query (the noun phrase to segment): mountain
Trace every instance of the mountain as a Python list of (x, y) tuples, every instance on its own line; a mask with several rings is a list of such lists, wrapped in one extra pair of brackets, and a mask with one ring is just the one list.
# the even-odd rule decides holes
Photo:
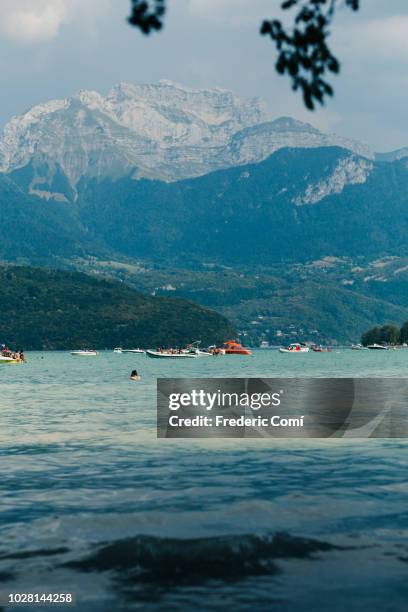
[(58, 264), (57, 260), (73, 260), (85, 258), (146, 260), (185, 267), (186, 260), (192, 268), (208, 262), (230, 265), (272, 265), (278, 262), (304, 262), (328, 256), (375, 257), (386, 255), (401, 256), (407, 254), (408, 198), (408, 161), (404, 159), (391, 163), (374, 162), (344, 149), (329, 147), (325, 148), (281, 149), (262, 162), (217, 171), (203, 176), (170, 183), (146, 179), (134, 180), (129, 177), (110, 179), (82, 178), (78, 185), (78, 195), (75, 203), (42, 199), (24, 192), (24, 170), (0, 177), (0, 256), (3, 260)]
[(383, 153), (375, 153), (375, 158), (377, 161), (390, 162), (396, 161), (408, 157), (408, 147), (403, 147), (403, 148), (389, 152)]
[(62, 258), (72, 259), (79, 257), (107, 254), (111, 251), (99, 243), (98, 239), (89, 236), (78, 217), (78, 212), (71, 204), (55, 201), (44, 201), (26, 194), (22, 188), (8, 176), (0, 174), (0, 260), (13, 261), (23, 260), (40, 262), (50, 264)]
[(408, 318), (408, 259), (390, 258), (368, 262), (343, 258), (328, 257), (304, 264), (276, 264), (269, 267), (259, 264), (232, 266), (203, 265), (194, 269), (149, 266), (142, 273), (128, 265), (110, 264), (106, 262), (94, 262), (94, 270), (100, 273), (117, 275), (122, 281), (146, 293), (185, 298), (221, 312), (235, 325), (246, 343), (254, 347), (264, 340), (272, 344), (288, 343), (298, 340), (312, 340), (319, 343), (355, 342), (359, 340), (362, 332), (374, 324), (397, 323)]
[[(399, 322), (406, 319), (408, 263), (406, 237), (408, 218), (407, 160), (390, 163), (374, 162), (343, 149), (330, 147), (310, 149), (282, 149), (260, 163), (218, 171), (205, 176), (171, 183), (127, 178), (112, 180), (80, 179), (76, 203), (45, 200), (27, 194), (16, 182), (18, 175), (0, 175), (0, 257), (4, 260), (76, 268), (120, 279), (115, 292), (130, 286), (145, 294), (186, 299), (219, 311), (232, 321), (246, 342), (254, 344), (266, 339), (273, 344), (300, 339), (327, 342), (358, 340), (362, 331), (377, 323)], [(121, 335), (113, 336), (114, 323), (92, 302), (76, 336), (71, 327), (68, 335), (63, 337), (64, 347), (84, 344), (88, 337), (90, 345), (107, 346), (108, 339), (100, 327), (96, 335), (88, 336), (83, 332), (92, 328), (91, 311), (95, 311), (108, 330), (114, 344), (122, 344)], [(17, 342), (19, 329), (41, 328), (42, 322), (19, 294), (18, 299), (28, 316), (25, 320), (18, 309), (13, 309), (2, 331), (12, 330)], [(52, 305), (53, 291), (42, 299), (52, 304), (50, 310), (40, 310), (48, 321), (60, 321)], [(52, 330), (41, 346), (62, 346), (54, 335), (59, 323), (52, 323)], [(20, 339), (24, 346), (40, 346), (27, 335)], [(76, 313), (77, 307), (64, 295), (67, 310)], [(164, 319), (158, 316), (155, 325), (159, 329)], [(75, 280), (67, 293), (75, 294)], [(11, 295), (2, 290), (8, 304)]]
[(376, 163), (343, 149), (332, 147), (309, 149), (281, 149), (264, 162), (215, 172), (205, 176), (169, 184), (157, 181), (123, 179), (116, 181), (91, 181), (83, 185), (78, 203), (81, 221), (87, 229), (112, 249), (133, 258), (149, 258), (158, 262), (190, 263), (215, 262), (228, 265), (271, 264), (282, 261), (303, 262), (328, 256), (374, 257), (382, 255), (402, 255), (408, 252), (407, 236), (408, 224), (408, 165), (406, 159), (393, 163)]
[(114, 281), (104, 280), (76, 272), (42, 270), (28, 267), (0, 266), (0, 287), (3, 307), (0, 312), (0, 340), (16, 348), (23, 347), (27, 350), (50, 349), (48, 350), (88, 347), (103, 349), (118, 346), (135, 347), (182, 345), (200, 338), (205, 343), (221, 342), (234, 334), (234, 329), (227, 319), (213, 311), (181, 299), (164, 297), (146, 297), (127, 286)]
[[(407, 295), (408, 163), (406, 158), (381, 161), (361, 144), (324, 134), (308, 124), (284, 117), (272, 120), (259, 100), (245, 101), (223, 90), (193, 90), (164, 81), (156, 85), (118, 85), (107, 96), (83, 91), (72, 98), (43, 104), (10, 121), (0, 142), (0, 260), (63, 268), (75, 268), (121, 279), (123, 289), (125, 283), (145, 293), (188, 299), (224, 313), (249, 342), (312, 339), (321, 341), (358, 340), (361, 331), (377, 323), (397, 322), (406, 319)], [(86, 329), (92, 329), (90, 309), (77, 336), (70, 331), (62, 340), (74, 344), (108, 342), (100, 327), (92, 337), (85, 334)], [(28, 320), (20, 320), (16, 309), (14, 319), (7, 319), (8, 329), (28, 329)], [(92, 307), (111, 330), (116, 328), (114, 322), (93, 303)], [(57, 346), (56, 325), (42, 346)], [(42, 324), (29, 309), (36, 326)], [(119, 331), (112, 342), (121, 344)], [(74, 313), (77, 307), (64, 296)], [(50, 309), (50, 322), (57, 315)], [(165, 319), (157, 317), (155, 326)], [(387, 257), (395, 263), (389, 267)]]
[(51, 101), (35, 106), (23, 115), (11, 119), (5, 127), (0, 143), (0, 171), (6, 173), (19, 172), (18, 178), (30, 194), (59, 201), (75, 200), (78, 184), (82, 178), (113, 179), (128, 176), (136, 179), (142, 177), (171, 181), (207, 174), (214, 170), (261, 161), (283, 147), (306, 147), (339, 146), (371, 159), (374, 155), (364, 144), (332, 135), (326, 135), (310, 125), (287, 117), (272, 120), (261, 100), (243, 100), (228, 91), (217, 89), (192, 89), (167, 81), (162, 81), (154, 85), (135, 85), (120, 83), (105, 96), (93, 91), (81, 91), (71, 98)]

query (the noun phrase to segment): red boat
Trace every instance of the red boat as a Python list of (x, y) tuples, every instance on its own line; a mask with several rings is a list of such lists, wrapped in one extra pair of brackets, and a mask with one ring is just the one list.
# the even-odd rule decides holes
[(225, 352), (225, 354), (248, 355), (252, 355), (252, 352), (248, 349), (242, 346), (241, 344), (234, 340), (229, 340), (224, 343), (223, 348)]

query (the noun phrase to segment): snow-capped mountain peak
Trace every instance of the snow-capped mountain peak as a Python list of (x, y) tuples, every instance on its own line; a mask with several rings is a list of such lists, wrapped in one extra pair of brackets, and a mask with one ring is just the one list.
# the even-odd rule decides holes
[(83, 176), (115, 177), (131, 173), (135, 178), (146, 177), (171, 181), (205, 174), (214, 170), (242, 164), (261, 161), (281, 147), (315, 147), (333, 145), (342, 146), (367, 157), (372, 157), (372, 153), (360, 143), (324, 134), (312, 126), (288, 117), (283, 117), (273, 120), (264, 103), (260, 99), (244, 100), (229, 91), (218, 89), (194, 89), (165, 80), (155, 84), (119, 83), (105, 96), (95, 91), (81, 90), (73, 97), (37, 105), (24, 114), (9, 121), (0, 140), (0, 172), (11, 172), (31, 164), (32, 184), (48, 186), (56, 170), (63, 171), (73, 189)]

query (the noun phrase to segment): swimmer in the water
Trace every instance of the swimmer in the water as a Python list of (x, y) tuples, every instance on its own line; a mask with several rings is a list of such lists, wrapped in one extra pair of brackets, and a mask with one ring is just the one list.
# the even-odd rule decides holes
[(130, 378), (132, 380), (140, 380), (141, 376), (137, 373), (137, 370), (133, 370), (131, 373)]

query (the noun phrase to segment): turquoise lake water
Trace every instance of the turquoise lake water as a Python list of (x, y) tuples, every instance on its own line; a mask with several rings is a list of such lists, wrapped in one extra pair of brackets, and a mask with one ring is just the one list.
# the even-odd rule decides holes
[[(79, 611), (162, 610), (248, 610), (406, 610), (408, 598), (408, 529), (407, 442), (403, 440), (166, 440), (156, 440), (156, 377), (266, 377), (281, 376), (406, 377), (408, 372), (408, 350), (380, 352), (345, 350), (326, 354), (282, 355), (275, 350), (259, 350), (252, 356), (173, 361), (151, 360), (142, 355), (103, 353), (94, 358), (73, 357), (66, 353), (28, 353), (26, 366), (0, 366), (0, 466), (1, 508), (0, 591), (30, 591), (75, 592)], [(143, 375), (139, 383), (128, 380), (133, 367)]]

